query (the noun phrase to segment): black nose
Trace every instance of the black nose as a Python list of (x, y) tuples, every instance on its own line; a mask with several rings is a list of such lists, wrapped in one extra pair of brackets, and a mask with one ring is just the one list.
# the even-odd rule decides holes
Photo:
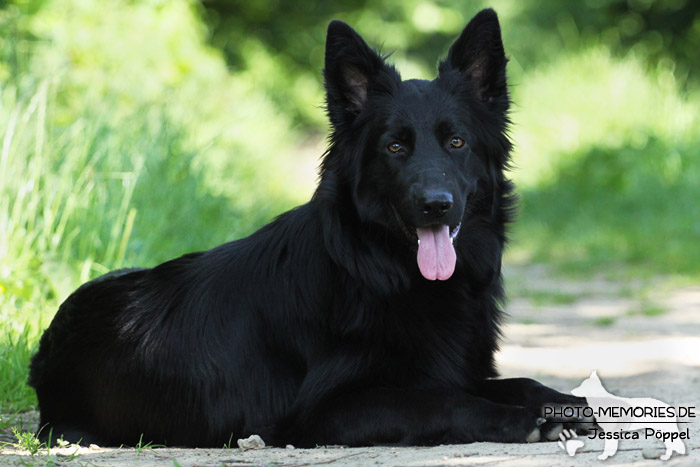
[(418, 204), (418, 208), (427, 220), (435, 220), (445, 216), (449, 212), (453, 205), (453, 195), (447, 191), (441, 190), (431, 190), (424, 193)]

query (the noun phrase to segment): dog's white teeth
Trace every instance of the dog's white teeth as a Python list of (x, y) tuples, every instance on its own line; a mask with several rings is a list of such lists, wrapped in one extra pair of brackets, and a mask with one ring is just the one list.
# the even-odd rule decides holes
[(418, 247), (420, 244), (420, 239), (418, 239), (417, 241)]

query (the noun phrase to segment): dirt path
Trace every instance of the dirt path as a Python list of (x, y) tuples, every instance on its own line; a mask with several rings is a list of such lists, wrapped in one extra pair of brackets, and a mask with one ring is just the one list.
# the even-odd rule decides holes
[[(653, 397), (675, 406), (694, 406), (697, 417), (679, 425), (680, 430), (689, 429), (690, 439), (685, 441), (688, 455), (672, 457), (670, 461), (646, 460), (642, 454), (659, 456), (664, 445), (658, 440), (621, 440), (618, 451), (605, 465), (700, 465), (700, 285), (669, 285), (668, 281), (655, 279), (628, 281), (598, 279), (581, 281), (557, 279), (546, 267), (510, 266), (506, 272), (511, 298), (508, 308), (511, 316), (505, 329), (505, 338), (498, 359), (503, 376), (530, 376), (567, 393), (596, 369), (609, 392), (626, 397)], [(51, 461), (62, 465), (137, 466), (173, 465), (190, 466), (244, 466), (259, 465), (290, 466), (330, 465), (337, 466), (378, 465), (402, 466), (479, 465), (518, 466), (524, 465), (585, 466), (604, 465), (597, 458), (603, 448), (603, 440), (583, 438), (584, 446), (571, 458), (555, 442), (546, 443), (509, 445), (489, 443), (421, 448), (359, 448), (323, 447), (310, 450), (268, 448), (243, 452), (237, 449), (197, 450), (169, 449), (98, 449), (70, 447), (32, 455), (12, 447), (4, 447), (0, 453), (0, 465), (30, 464), (43, 465)]]

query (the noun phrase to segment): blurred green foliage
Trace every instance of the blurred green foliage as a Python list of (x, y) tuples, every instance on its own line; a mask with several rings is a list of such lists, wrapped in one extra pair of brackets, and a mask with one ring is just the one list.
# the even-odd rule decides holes
[[(244, 236), (299, 200), (287, 187), (285, 165), (276, 164), (277, 153), (294, 149), (297, 137), (288, 120), (254, 84), (230, 73), (222, 55), (206, 43), (206, 29), (197, 16), (195, 3), (186, 1), (48, 0), (11, 2), (0, 9), (0, 325), (0, 354), (29, 355), (19, 351), (22, 344), (33, 345), (40, 330), (48, 324), (58, 305), (78, 284), (114, 268), (135, 265), (153, 265), (170, 258)], [(26, 366), (10, 365), (10, 359), (0, 358), (0, 375), (12, 388), (25, 381)], [(0, 393), (0, 407), (27, 404), (24, 393)]]
[(520, 219), (515, 228), (514, 252), (530, 260), (543, 260), (596, 272), (606, 263), (620, 263), (653, 273), (697, 275), (700, 270), (700, 211), (695, 207), (700, 199), (700, 108), (697, 94), (689, 96), (680, 91), (671, 71), (665, 67), (649, 68), (635, 56), (615, 57), (606, 49), (598, 46), (559, 59), (534, 71), (516, 91), (513, 139), (517, 144), (515, 176), (520, 185), (523, 203)]
[(700, 152), (698, 74), (700, 67), (700, 3), (687, 0), (552, 0), (436, 1), (342, 0), (335, 2), (268, 0), (13, 0), (0, 2), (0, 379), (0, 408), (22, 409), (33, 405), (31, 392), (17, 391), (26, 377), (26, 363), (40, 330), (48, 324), (59, 302), (80, 283), (115, 267), (150, 264), (243, 236), (308, 196), (311, 188), (293, 179), (303, 146), (313, 146), (326, 132), (321, 74), (326, 24), (335, 17), (346, 21), (391, 57), (405, 78), (433, 78), (437, 62), (469, 19), (481, 8), (493, 5), (501, 19), (514, 101), (512, 136), (516, 146), (513, 174), (523, 198), (521, 217), (515, 228), (511, 259), (583, 266), (594, 271), (611, 262), (634, 265), (651, 272), (700, 274)]

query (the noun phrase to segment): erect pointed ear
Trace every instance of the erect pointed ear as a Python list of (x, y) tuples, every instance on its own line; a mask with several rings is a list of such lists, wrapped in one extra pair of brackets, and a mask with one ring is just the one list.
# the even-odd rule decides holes
[(441, 75), (453, 69), (471, 81), (475, 87), (480, 98), (488, 102), (507, 94), (506, 75), (506, 66), (507, 60), (503, 46), (498, 18), (494, 10), (490, 9), (484, 9), (471, 20), (451, 47), (445, 60), (440, 63), (439, 71)]
[(388, 91), (392, 80), (400, 79), (393, 67), (387, 66), (382, 57), (369, 47), (359, 34), (342, 21), (334, 20), (329, 24), (326, 43), (324, 76), (327, 96), (327, 105), (328, 113), (332, 123), (336, 127), (344, 122), (351, 121), (364, 107), (371, 90)]

